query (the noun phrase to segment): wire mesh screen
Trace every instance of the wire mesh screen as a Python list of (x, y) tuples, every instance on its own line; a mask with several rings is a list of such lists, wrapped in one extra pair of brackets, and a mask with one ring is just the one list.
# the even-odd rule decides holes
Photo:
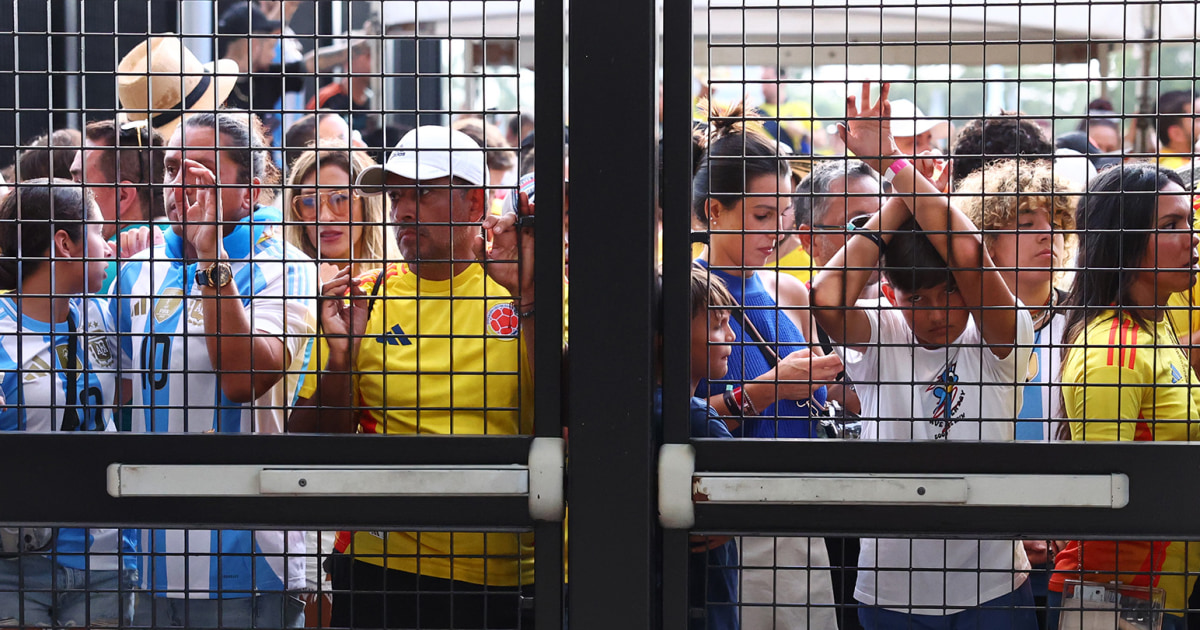
[[(534, 517), (536, 464), (528, 442), (562, 434), (558, 412), (568, 326), (567, 166), (557, 139), (568, 108), (538, 111), (544, 141), (535, 154), (534, 100), (564, 84), (560, 59), (544, 59), (534, 86), (536, 43), (565, 33), (533, 30), (534, 3), (517, 1), (17, 1), (0, 21), (0, 166), (0, 388), (0, 431), (108, 435), (114, 440), (191, 435), (136, 464), (91, 465), (77, 484), (97, 493), (95, 523), (4, 514), (0, 537), (0, 626), (532, 628), (559, 626), (566, 571), (560, 558), (542, 553), (566, 538), (555, 517)], [(638, 520), (648, 540), (606, 540), (591, 522), (579, 529), (587, 557), (635, 550), (665, 625), (715, 628), (1185, 628), (1192, 620), (1196, 545), (1161, 517), (1114, 531), (1108, 523), (1144, 506), (1146, 485), (1187, 488), (1189, 479), (1131, 477), (1116, 456), (1109, 470), (1051, 476), (995, 474), (1013, 458), (983, 446), (1043, 444), (1047, 467), (1066, 443), (1135, 442), (1168, 455), (1197, 436), (1194, 182), (1197, 14), (1193, 3), (878, 2), (846, 3), (687, 1), (690, 59), (664, 44), (680, 26), (664, 18), (662, 49), (623, 70), (634, 79), (661, 71), (663, 113), (626, 125), (610, 96), (572, 104), (582, 127), (613, 118), (610, 145), (691, 130), (693, 146), (661, 145), (662, 231), (694, 232), (690, 275), (664, 271), (662, 301), (638, 323), (661, 335), (662, 366), (688, 364), (689, 430), (697, 451), (748, 443), (785, 460), (807, 444), (894, 444), (980, 447), (979, 471), (899, 474), (905, 461), (825, 461), (752, 475), (693, 468), (687, 475), (692, 524), (659, 530), (652, 510), (603, 518)], [(576, 355), (577, 383), (602, 394), (662, 381), (664, 390), (617, 429), (659, 447), (683, 419), (669, 410), (672, 370), (633, 366), (594, 376), (600, 353)], [(311, 471), (265, 447), (261, 467), (229, 463), (227, 435), (305, 445), (309, 434), (349, 434), (364, 444), (426, 440), (400, 457), (320, 459)], [(867, 520), (824, 531), (805, 522), (849, 506), (985, 507), (994, 519), (945, 527)], [(299, 517), (295, 497), (358, 498), (416, 496), (407, 513)], [(638, 198), (648, 250), (628, 252), (620, 232), (582, 234), (583, 251), (650, 262), (651, 201)], [(1095, 527), (1001, 528), (1025, 510), (1091, 511)], [(687, 606), (671, 607), (670, 554), (688, 530)], [(581, 477), (646, 480), (587, 452), (573, 463)], [(579, 575), (577, 599), (604, 602), (597, 575)], [(664, 296), (688, 283), (690, 320), (658, 316), (684, 307)], [(174, 517), (217, 498), (215, 524)], [(688, 163), (688, 207), (665, 172)], [(535, 163), (552, 203), (535, 222)], [(163, 517), (112, 518), (113, 502), (138, 514), (155, 505)], [(52, 461), (57, 450), (32, 441), (23, 459)], [(612, 307), (641, 300), (611, 278)], [(735, 527), (704, 528), (704, 514), (734, 514)], [(586, 189), (610, 173), (607, 164), (583, 174)], [(601, 497), (581, 496), (586, 514), (604, 513)], [(610, 146), (584, 146), (577, 156), (612, 155)], [(641, 187), (614, 179), (614, 198)], [(533, 342), (537, 312), (551, 334)], [(664, 0), (661, 15), (681, 16), (675, 0)], [(601, 286), (596, 255), (586, 286)], [(614, 454), (635, 450), (611, 437)], [(627, 45), (613, 27), (612, 52)]]
[[(1198, 437), (1192, 348), (1197, 260), (1193, 202), (1196, 11), (1194, 5), (964, 2), (794, 3), (707, 2), (693, 5), (691, 208), (667, 208), (664, 223), (680, 225), (687, 210), (694, 235), (691, 315), (692, 437), (930, 442), (1188, 442)], [(1090, 540), (1086, 529), (1062, 540), (933, 538), (692, 536), (689, 618), (696, 627), (797, 628), (1178, 628), (1186, 625), (1197, 565), (1192, 543), (1151, 539), (1152, 525), (1119, 541)], [(937, 499), (939, 479), (909, 489), (904, 480), (847, 476), (772, 493), (773, 477), (746, 479), (729, 503), (903, 504), (972, 501), (983, 481), (969, 481)], [(1025, 488), (1004, 479), (1014, 505), (1040, 506), (1060, 488)], [(695, 492), (712, 501), (725, 477), (698, 479)], [(687, 125), (678, 109), (666, 113), (666, 125)]]
[[(1187, 596), (1196, 579), (1179, 557), (1194, 553), (1194, 545), (1140, 541), (967, 540), (963, 539), (715, 536), (694, 536), (688, 620), (698, 626), (866, 628), (969, 623), (968, 627), (1025, 628), (1135, 628), (1184, 627), (1189, 615)], [(1080, 558), (1081, 550), (1103, 557), (1137, 557), (1139, 562), (1108, 574), (1050, 571), (1044, 566), (1058, 557)], [(977, 563), (943, 569), (945, 558), (977, 557)], [(875, 559), (869, 565), (845, 554), (849, 539), (857, 553)]]
[[(190, 435), (220, 434), (358, 433), (380, 441), (396, 436), (530, 436), (533, 431), (533, 58), (531, 6), (517, 2), (80, 1), (40, 3), (19, 1), (3, 17), (0, 159), (3, 175), (2, 305), (3, 405), (0, 430)], [(533, 627), (532, 529), (503, 523), (478, 531), (439, 528), (402, 529), (414, 519), (397, 514), (389, 527), (375, 530), (161, 529), (140, 522), (105, 528), (50, 526), (3, 529), (0, 625), (23, 627)], [(366, 482), (387, 486), (387, 469), (321, 490), (319, 478), (302, 478), (289, 492), (360, 495)], [(520, 494), (525, 485), (503, 485), (503, 470), (473, 493)], [(221, 490), (239, 485), (219, 471), (193, 481)], [(398, 490), (419, 495), (455, 494), (435, 479), (427, 486)], [(154, 496), (188, 495), (166, 478)], [(113, 472), (108, 492), (127, 490), (130, 479)], [(541, 308), (550, 319), (562, 318), (562, 304)], [(561, 583), (561, 568), (548, 567), (547, 581)]]

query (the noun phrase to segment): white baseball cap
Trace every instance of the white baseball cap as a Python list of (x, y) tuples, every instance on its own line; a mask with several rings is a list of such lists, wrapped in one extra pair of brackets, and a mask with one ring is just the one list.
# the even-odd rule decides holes
[(447, 177), (455, 177), (477, 186), (485, 186), (488, 180), (485, 152), (474, 140), (464, 133), (447, 127), (430, 125), (416, 128), (409, 132), (401, 139), (382, 166), (373, 166), (366, 169), (359, 175), (357, 182), (360, 194), (375, 195), (384, 192), (387, 176), (391, 174), (417, 181), (423, 181)]
[(907, 99), (890, 100), (891, 108), (891, 115), (890, 124), (892, 135), (896, 137), (915, 137), (946, 123), (946, 121), (927, 117), (913, 102)]

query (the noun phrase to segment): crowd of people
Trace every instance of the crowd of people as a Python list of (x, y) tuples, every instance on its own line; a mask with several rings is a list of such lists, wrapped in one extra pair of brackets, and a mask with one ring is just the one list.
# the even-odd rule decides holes
[[(121, 114), (27, 142), (0, 201), (0, 251), (1, 430), (160, 433), (359, 433), (389, 435), (520, 435), (532, 433), (535, 328), (533, 118), (515, 114), (500, 127), (473, 116), (408, 130), (392, 148), (370, 142), (370, 93), (359, 69), (316, 93), (308, 115), (287, 119), (288, 75), (339, 65), (370, 68), (374, 39), (303, 55), (281, 44), (289, 8), (239, 4), (220, 19), (221, 59), (205, 65), (175, 36), (153, 36), (124, 56), (117, 79)], [(1163, 94), (1155, 159), (1121, 159), (1127, 138), (1116, 115), (1096, 102), (1078, 131), (1054, 142), (1027, 117), (1008, 114), (975, 119), (953, 134), (949, 157), (932, 149), (937, 124), (881, 85), (848, 99), (845, 121), (834, 130), (846, 156), (814, 156), (805, 108), (789, 107), (770, 89), (761, 108), (709, 106), (695, 130), (692, 223), (708, 237), (697, 249), (691, 275), (691, 432), (694, 438), (850, 438), (913, 441), (1191, 441), (1200, 429), (1192, 341), (1200, 332), (1192, 294), (1198, 268), (1192, 194), (1193, 94)], [(530, 628), (533, 621), (534, 541), (528, 533), (27, 528), (0, 532), (0, 624), (17, 626)], [(1168, 541), (1076, 541), (694, 536), (688, 624), (695, 628), (922, 628), (1055, 629), (1077, 599), (1076, 583), (1161, 590), (1161, 627), (1182, 629), (1200, 564), (1200, 546)], [(563, 284), (569, 284), (567, 240), (563, 240)]]
[[(852, 158), (817, 160), (801, 180), (776, 162), (791, 160), (767, 127), (737, 109), (712, 111), (700, 132), (702, 157), (693, 186), (695, 220), (711, 233), (695, 267), (713, 288), (708, 318), (692, 325), (708, 331), (724, 325), (735, 348), (718, 358), (694, 342), (693, 359), (710, 364), (693, 403), (710, 418), (723, 418), (729, 436), (693, 420), (694, 435), (717, 437), (820, 437), (825, 416), (862, 425), (861, 439), (915, 441), (1187, 441), (1197, 438), (1191, 350), (1197, 260), (1190, 161), (1173, 166), (1107, 155), (1108, 164), (1078, 183), (1055, 161), (1062, 158), (1037, 125), (1018, 116), (987, 117), (969, 122), (957, 135), (949, 158), (916, 142), (900, 147), (895, 130), (914, 132), (911, 103), (895, 109), (885, 83), (876, 98), (865, 85), (861, 96), (850, 97), (838, 134)], [(766, 627), (752, 603), (772, 602), (775, 627), (908, 628), (1047, 628), (1080, 627), (1077, 582), (1092, 583), (1113, 603), (1129, 588), (1161, 589), (1161, 627), (1182, 629), (1200, 559), (1184, 542), (893, 539), (803, 539), (799, 566), (781, 538), (765, 561), (747, 562), (758, 542), (743, 537), (740, 563), (724, 567), (742, 588), (721, 602), (740, 606), (742, 626)], [(1171, 114), (1159, 133), (1172, 137), (1192, 119)], [(811, 255), (811, 266), (785, 262), (797, 245)], [(759, 585), (750, 575), (761, 565), (773, 569), (773, 583)], [(798, 415), (778, 407), (780, 399), (803, 407)], [(728, 179), (713, 174), (717, 163), (730, 171)], [(801, 352), (800, 371), (785, 373)], [(771, 231), (780, 220), (786, 234)]]

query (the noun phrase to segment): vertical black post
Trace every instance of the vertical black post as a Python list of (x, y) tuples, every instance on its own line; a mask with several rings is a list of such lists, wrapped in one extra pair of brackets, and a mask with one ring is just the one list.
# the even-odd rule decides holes
[[(691, 90), (693, 54), (692, 0), (663, 0), (662, 56), (663, 122), (661, 156), (664, 180), (660, 184), (663, 230), (663, 401), (664, 441), (668, 443), (687, 443), (689, 438), (688, 403), (690, 396), (690, 301), (691, 227), (690, 214), (692, 169), (691, 150), (692, 109)], [(686, 630), (688, 622), (688, 567), (689, 559), (688, 532), (684, 530), (666, 530), (663, 535), (663, 629), (668, 630)]]
[[(563, 274), (564, 88), (564, 0), (537, 0), (535, 6), (534, 57), (539, 72), (535, 88), (536, 137), (535, 172), (537, 176), (535, 278), (539, 316), (536, 331), (535, 433), (539, 437), (557, 438), (562, 436), (562, 392), (564, 388), (562, 351), (563, 331)], [(563, 611), (563, 523), (537, 523), (535, 530), (536, 545), (535, 618), (537, 630), (549, 630), (562, 627)]]
[(655, 79), (657, 25), (655, 0), (637, 0), (616, 5), (602, 2), (575, 2), (570, 7), (570, 86), (572, 154), (571, 295), (572, 341), (569, 502), (570, 506), (570, 625), (573, 630), (660, 627), (659, 595), (656, 442), (652, 408), (655, 386), (654, 337), (658, 322), (654, 307), (656, 130), (657, 94)]

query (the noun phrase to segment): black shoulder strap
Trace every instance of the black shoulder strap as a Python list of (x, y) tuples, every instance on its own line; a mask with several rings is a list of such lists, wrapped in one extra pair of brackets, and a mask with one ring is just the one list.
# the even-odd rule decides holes
[(77, 349), (78, 339), (74, 315), (68, 312), (68, 328), (69, 334), (66, 366), (63, 366), (66, 372), (67, 383), (66, 392), (66, 406), (63, 412), (60, 431), (75, 431), (79, 429), (80, 423), (77, 407), (78, 403), (77, 382), (78, 375), (76, 367), (78, 359), (78, 353)]
[(390, 263), (381, 268), (378, 276), (370, 294), (368, 304), (368, 316), (372, 312), (382, 286), (386, 281), (388, 268), (390, 267)]
[(745, 333), (754, 343), (764, 357), (770, 368), (777, 367), (779, 360), (777, 353), (771, 345), (758, 330), (750, 319), (741, 305), (735, 301), (736, 306), (729, 309), (732, 317), (736, 318)]

